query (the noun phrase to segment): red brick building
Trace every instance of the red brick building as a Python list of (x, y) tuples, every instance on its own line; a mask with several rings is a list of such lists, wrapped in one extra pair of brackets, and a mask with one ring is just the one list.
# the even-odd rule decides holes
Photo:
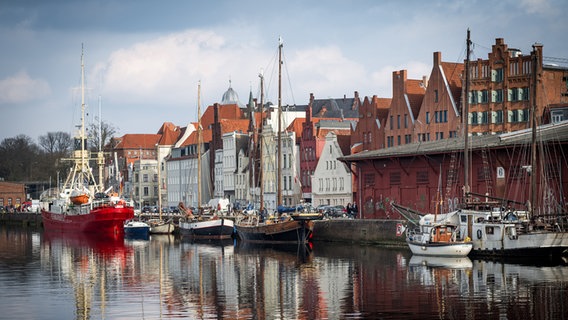
[(21, 205), (26, 201), (25, 185), (22, 183), (16, 183), (0, 181), (0, 207), (10, 207), (17, 208)]
[(423, 80), (419, 80), (407, 79), (407, 70), (393, 71), (393, 82), (392, 86), (393, 90), (393, 95), (386, 124), (384, 128), (385, 146), (390, 147), (406, 144), (413, 142), (412, 138), (414, 125), (424, 98), (426, 88)]
[[(527, 200), (530, 174), (537, 176), (538, 201), (532, 206), (547, 206), (553, 210), (565, 207), (568, 187), (566, 167), (567, 124), (562, 123), (541, 127), (546, 143), (539, 146), (539, 162), (543, 168), (531, 173), (527, 133), (517, 131), (530, 127), (530, 108), (535, 104), (537, 124), (555, 123), (568, 119), (568, 69), (543, 63), (542, 45), (535, 45), (530, 55), (524, 56), (517, 50), (508, 48), (501, 39), (497, 39), (487, 60), (478, 59), (470, 64), (470, 87), (467, 97), (470, 106), (467, 118), (472, 144), (470, 174), (470, 186), (473, 193), (516, 200), (522, 203)], [(463, 181), (463, 110), (464, 64), (442, 63), (440, 53), (434, 53), (434, 65), (428, 81), (407, 80), (405, 70), (393, 73), (393, 96), (384, 132), (386, 148), (370, 149), (372, 144), (367, 143), (368, 147), (342, 159), (352, 165), (356, 178), (357, 201), (364, 218), (399, 218), (390, 205), (392, 201), (420, 211), (433, 212), (438, 194), (444, 201), (444, 210), (455, 208), (461, 201)], [(366, 106), (364, 102), (357, 131), (358, 139), (365, 130)], [(352, 142), (352, 151), (357, 152), (356, 144)], [(510, 134), (498, 134), (515, 131)]]

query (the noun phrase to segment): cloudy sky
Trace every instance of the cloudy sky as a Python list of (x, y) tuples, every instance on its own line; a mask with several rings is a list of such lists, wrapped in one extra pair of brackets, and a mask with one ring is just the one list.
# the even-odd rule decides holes
[(0, 6), (0, 140), (24, 134), (35, 140), (48, 132), (61, 131), (72, 133), (80, 119), (81, 49), (84, 45), (88, 122), (98, 119), (100, 105), (102, 119), (116, 127), (120, 135), (128, 133), (156, 133), (162, 123), (168, 121), (183, 126), (197, 119), (197, 88), (200, 80), (202, 108), (219, 101), (230, 84), (245, 104), (251, 91), (255, 97), (259, 95), (259, 73), (264, 72), (267, 99), (277, 102), (277, 77), (276, 66), (278, 37), (284, 41), (283, 104), (308, 104), (310, 92), (317, 98), (352, 96), (355, 90), (363, 96), (391, 97), (392, 71), (407, 69), (410, 78), (418, 79), (430, 73), (433, 52), (440, 51), (445, 62), (464, 62), (466, 29), (470, 28), (474, 46), (472, 58), (485, 58), (496, 38), (503, 38), (508, 45), (528, 53), (535, 42), (543, 43), (545, 57), (568, 58), (567, 21), (568, 2), (564, 0), (443, 1), (439, 0), (381, 1), (370, 0), (286, 1), (221, 0), (204, 1), (94, 0), (74, 1), (4, 0)]

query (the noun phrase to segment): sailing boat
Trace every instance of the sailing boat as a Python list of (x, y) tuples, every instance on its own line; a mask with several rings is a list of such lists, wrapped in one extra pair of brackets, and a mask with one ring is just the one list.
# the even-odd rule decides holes
[[(157, 153), (158, 157), (158, 201), (159, 219), (149, 219), (146, 223), (150, 226), (149, 233), (152, 234), (170, 234), (174, 232), (175, 226), (172, 219), (164, 220), (162, 216), (161, 183), (161, 163), (160, 152)], [(159, 145), (158, 150), (159, 152)]]
[(465, 257), (471, 252), (473, 245), (470, 238), (461, 239), (459, 235), (457, 224), (449, 222), (446, 220), (438, 221), (438, 212), (441, 206), (440, 192), (441, 182), (441, 174), (438, 189), (433, 222), (427, 221), (429, 215), (421, 218), (418, 230), (408, 230), (406, 234), (406, 241), (413, 254), (427, 256), (460, 257)]
[(200, 97), (200, 82), (198, 88), (198, 124), (197, 133), (198, 137), (197, 142), (197, 168), (198, 188), (198, 217), (195, 217), (191, 211), (185, 207), (181, 202), (179, 206), (182, 211), (186, 213), (187, 219), (180, 220), (179, 225), (180, 234), (190, 236), (194, 238), (207, 239), (226, 239), (231, 238), (234, 232), (234, 224), (233, 220), (215, 215), (208, 217), (201, 215), (202, 210), (201, 205), (202, 201), (201, 196), (201, 178), (202, 136), (201, 118)]
[[(530, 199), (527, 206), (527, 210), (505, 209), (499, 203), (519, 203), (493, 197), (493, 202), (488, 201), (482, 202), (472, 200), (474, 193), (470, 192), (468, 172), (470, 163), (468, 153), (469, 138), (467, 122), (464, 122), (464, 200), (462, 208), (446, 214), (439, 223), (450, 223), (456, 225), (461, 236), (471, 238), (473, 245), (472, 255), (481, 256), (556, 257), (568, 253), (568, 230), (566, 226), (567, 217), (565, 212), (548, 214), (539, 216), (536, 206), (536, 177), (539, 172), (545, 172), (537, 168), (537, 146), (536, 141), (537, 133), (544, 137), (554, 130), (556, 135), (562, 130), (567, 130), (566, 124), (542, 126), (537, 129), (536, 113), (537, 69), (538, 57), (535, 49), (533, 57), (531, 116), (531, 132), (519, 132), (501, 135), (500, 139), (504, 140), (514, 136), (531, 135), (531, 159), (530, 170), (534, 172), (530, 176)], [(469, 90), (469, 69), (470, 33), (468, 29), (467, 38), (467, 55), (465, 68), (464, 119), (467, 119), (469, 104), (467, 97)], [(393, 207), (406, 217), (410, 211), (399, 205), (393, 204)], [(425, 226), (432, 215), (430, 214), (420, 219), (419, 227)]]
[[(255, 215), (246, 215), (238, 217), (235, 226), (238, 235), (242, 241), (256, 243), (307, 243), (313, 234), (314, 220), (322, 219), (322, 215), (318, 213), (308, 213), (296, 212), (286, 216), (270, 218), (261, 221), (261, 216)], [(277, 205), (282, 204), (281, 160), (282, 140), (282, 127), (281, 85), (282, 51), (283, 44), (280, 38), (278, 50), (279, 62), (278, 97), (278, 131), (277, 164), (278, 172), (276, 176), (278, 180), (277, 187)], [(261, 185), (261, 211), (263, 211), (262, 194), (263, 187)], [(262, 99), (261, 100), (261, 111), (263, 110)], [(263, 158), (262, 153), (260, 158)]]
[[(81, 59), (81, 124), (79, 132), (74, 141), (74, 151), (71, 160), (73, 165), (59, 194), (55, 199), (43, 199), (45, 209), (41, 211), (44, 229), (48, 231), (63, 231), (93, 233), (101, 235), (124, 234), (124, 221), (134, 218), (134, 209), (116, 194), (110, 195), (103, 191), (102, 182), (97, 185), (89, 165), (91, 155), (86, 145), (85, 122), (84, 73), (83, 53)], [(98, 158), (102, 158), (101, 152)], [(98, 177), (102, 181), (102, 176)]]

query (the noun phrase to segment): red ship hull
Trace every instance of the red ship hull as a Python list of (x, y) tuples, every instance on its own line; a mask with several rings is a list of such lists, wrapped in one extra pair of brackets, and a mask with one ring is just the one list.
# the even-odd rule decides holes
[(108, 206), (99, 206), (92, 209), (86, 214), (70, 214), (56, 213), (42, 210), (43, 225), (45, 230), (53, 232), (77, 232), (103, 234), (124, 234), (124, 221), (134, 218), (134, 211), (132, 207)]

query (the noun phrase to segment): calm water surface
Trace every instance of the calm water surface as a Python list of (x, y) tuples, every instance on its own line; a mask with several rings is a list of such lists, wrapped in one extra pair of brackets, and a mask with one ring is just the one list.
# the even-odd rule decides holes
[(387, 249), (375, 246), (356, 246), (314, 242), (312, 248), (274, 248), (252, 247), (232, 242), (195, 243), (170, 236), (153, 236), (149, 239), (96, 239), (74, 236), (53, 235), (31, 230), (0, 226), (0, 319), (321, 319), (568, 319), (568, 267), (563, 261), (533, 265), (463, 259), (425, 259), (414, 256), (406, 249)]

